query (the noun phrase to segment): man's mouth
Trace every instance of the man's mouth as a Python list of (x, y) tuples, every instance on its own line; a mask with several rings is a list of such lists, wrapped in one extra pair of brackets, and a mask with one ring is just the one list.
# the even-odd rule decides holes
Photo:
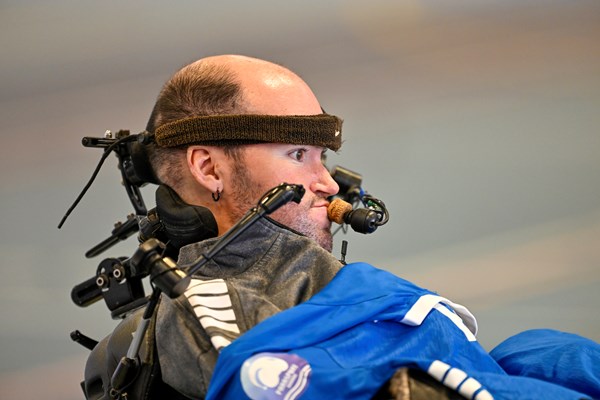
[(311, 207), (316, 207), (314, 208), (323, 207), (327, 208), (328, 207), (330, 203), (328, 200), (324, 199), (317, 199), (312, 202)]

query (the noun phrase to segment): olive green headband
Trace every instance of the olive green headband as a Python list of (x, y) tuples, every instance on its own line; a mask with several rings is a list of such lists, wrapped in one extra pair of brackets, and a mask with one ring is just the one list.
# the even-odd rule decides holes
[(242, 114), (244, 115), (217, 115), (193, 117), (175, 121), (163, 125), (156, 129), (155, 136), (156, 143), (162, 147), (173, 147), (196, 144), (215, 145), (247, 144), (264, 142), (277, 143), (302, 144), (320, 146), (336, 151), (341, 147), (341, 133), (342, 119), (329, 114), (286, 116)]

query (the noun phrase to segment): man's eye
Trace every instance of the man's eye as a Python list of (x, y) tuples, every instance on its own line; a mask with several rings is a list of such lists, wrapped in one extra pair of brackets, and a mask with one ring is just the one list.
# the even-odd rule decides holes
[(290, 156), (297, 161), (303, 161), (307, 150), (305, 149), (297, 149), (290, 153)]
[(327, 155), (325, 151), (324, 150), (321, 154), (321, 163), (325, 166), (326, 166), (327, 160)]

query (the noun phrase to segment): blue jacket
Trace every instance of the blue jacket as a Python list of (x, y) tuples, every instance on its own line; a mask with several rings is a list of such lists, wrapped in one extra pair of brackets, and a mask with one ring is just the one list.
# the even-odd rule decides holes
[(241, 336), (220, 353), (206, 399), (311, 399), (334, 398), (347, 399), (370, 398), (393, 374), (396, 369), (403, 366), (420, 368), (447, 386), (472, 399), (582, 399), (586, 395), (556, 384), (528, 377), (508, 375), (500, 366), (475, 340), (476, 322), (468, 310), (432, 292), (364, 263), (346, 265), (323, 290), (304, 303), (270, 317)]

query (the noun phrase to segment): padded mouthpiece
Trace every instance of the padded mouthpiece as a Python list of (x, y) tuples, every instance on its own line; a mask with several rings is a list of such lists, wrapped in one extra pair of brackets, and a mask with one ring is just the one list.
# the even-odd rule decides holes
[(339, 224), (343, 224), (345, 217), (352, 209), (352, 205), (344, 200), (338, 198), (333, 200), (328, 207), (327, 213), (329, 220), (335, 222)]

